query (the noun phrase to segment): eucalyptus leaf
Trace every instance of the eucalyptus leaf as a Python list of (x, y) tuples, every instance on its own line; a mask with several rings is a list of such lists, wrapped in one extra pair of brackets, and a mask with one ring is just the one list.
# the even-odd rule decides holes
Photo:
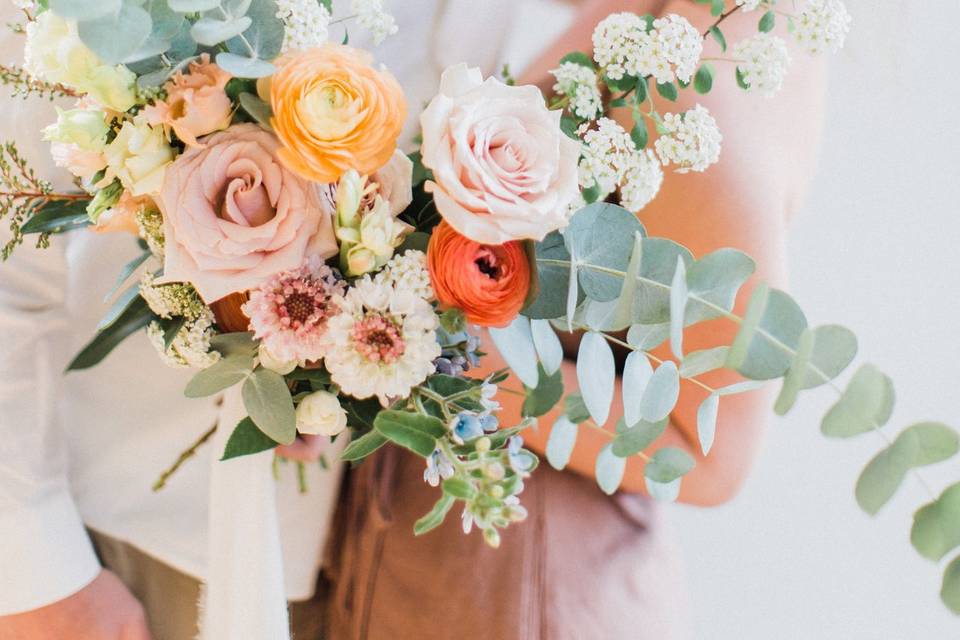
[(577, 362), (577, 375), (580, 391), (588, 411), (596, 424), (601, 427), (607, 422), (613, 398), (616, 376), (614, 355), (609, 344), (602, 334), (589, 332), (582, 337)]
[(107, 63), (119, 64), (136, 52), (150, 36), (152, 25), (150, 14), (142, 8), (125, 1), (117, 12), (104, 14), (96, 18), (79, 21), (77, 25), (78, 34), (83, 43)]
[(262, 78), (267, 77), (276, 72), (276, 67), (269, 62), (255, 58), (246, 57), (228, 52), (222, 52), (216, 55), (216, 64), (229, 73), (239, 78)]
[(782, 416), (788, 413), (795, 403), (804, 384), (815, 346), (816, 334), (808, 328), (802, 332), (799, 340), (796, 353), (788, 371), (784, 379), (782, 388), (774, 407), (775, 413)]
[(716, 394), (710, 394), (701, 404), (698, 409), (697, 416), (697, 427), (698, 437), (703, 455), (708, 455), (714, 443), (717, 423), (720, 397)]
[(258, 349), (258, 344), (252, 332), (237, 332), (235, 333), (217, 334), (211, 338), (211, 349), (220, 353), (224, 356), (242, 355), (248, 357), (252, 364), (252, 360)]
[(209, 17), (203, 17), (191, 26), (191, 35), (196, 42), (203, 46), (214, 47), (241, 34), (251, 26), (252, 20), (248, 17), (242, 16), (235, 19), (217, 19)]
[[(745, 334), (748, 330), (752, 312), (757, 310), (752, 304), (748, 308), (746, 319), (731, 349), (730, 360), (739, 359), (736, 365), (728, 360), (728, 366), (735, 369), (745, 377), (754, 380), (768, 380), (782, 377), (789, 368), (799, 343), (800, 336), (807, 327), (807, 320), (797, 303), (785, 292), (775, 289), (770, 289), (767, 295), (762, 315), (747, 340)], [(744, 354), (739, 351), (745, 342), (749, 343)]]
[(239, 95), (238, 100), (244, 111), (266, 130), (273, 131), (271, 121), (273, 114), (271, 106), (266, 102), (257, 96), (251, 93), (244, 92)]
[(667, 425), (667, 419), (655, 423), (641, 420), (637, 423), (620, 430), (613, 441), (611, 450), (614, 455), (626, 458), (637, 454), (645, 450), (663, 434)]
[(75, 0), (48, 0), (48, 6), (50, 10), (64, 18), (75, 20), (93, 20), (109, 14), (116, 14), (121, 8), (124, 0), (88, 0), (82, 3)]
[(562, 415), (553, 425), (547, 441), (545, 453), (549, 464), (557, 470), (563, 470), (569, 462), (571, 456), (576, 443), (578, 425), (571, 421), (566, 415)]
[(627, 356), (624, 366), (622, 377), (623, 416), (628, 425), (634, 425), (642, 420), (642, 402), (649, 382), (654, 372), (646, 354), (634, 350)]
[(520, 314), (511, 324), (504, 328), (491, 328), (489, 332), (490, 336), (502, 357), (524, 385), (530, 388), (535, 388), (539, 380), (538, 359), (533, 339), (530, 319)]
[(608, 495), (613, 495), (618, 489), (623, 479), (626, 466), (626, 459), (615, 455), (612, 450), (612, 444), (607, 444), (601, 450), (596, 460), (595, 472), (595, 476), (602, 491)]
[(660, 483), (652, 480), (648, 477), (645, 477), (645, 483), (650, 496), (656, 501), (671, 503), (676, 501), (679, 496), (681, 485), (681, 478), (667, 483)]
[(541, 366), (539, 370), (539, 379), (537, 387), (533, 389), (525, 387), (526, 395), (521, 412), (523, 417), (540, 417), (550, 412), (563, 397), (564, 387), (563, 380), (560, 370), (549, 376)]
[[(533, 319), (554, 319), (564, 316), (566, 311), (568, 292), (570, 288), (570, 254), (566, 247), (563, 236), (558, 232), (552, 232), (534, 246), (537, 260), (537, 277), (539, 288), (536, 298), (523, 310), (523, 314)], [(575, 305), (583, 295), (577, 290), (574, 294)]]
[(227, 49), (231, 53), (267, 61), (272, 60), (280, 55), (284, 39), (285, 29), (283, 21), (277, 17), (279, 10), (275, 0), (258, 0), (246, 9), (246, 18), (251, 20), (250, 26), (242, 32), (242, 37), (230, 38), (226, 43)]
[(850, 364), (854, 359), (858, 351), (858, 344), (856, 336), (850, 330), (838, 325), (826, 325), (814, 329), (815, 341), (809, 364), (817, 369), (808, 370), (804, 381), (803, 388), (808, 389), (826, 384), (841, 374)]
[(670, 327), (669, 323), (663, 323), (659, 324), (637, 324), (631, 325), (627, 335), (627, 341), (630, 346), (636, 349), (647, 351), (651, 351), (659, 346), (669, 338), (670, 332)]
[(695, 462), (691, 456), (681, 449), (671, 447), (667, 447), (656, 451), (644, 467), (644, 475), (655, 482), (663, 484), (672, 482), (684, 476), (694, 468)]
[(729, 347), (724, 346), (693, 352), (686, 355), (681, 363), (679, 370), (681, 377), (686, 378), (692, 378), (724, 367), (729, 351)]
[(682, 257), (678, 256), (670, 293), (670, 316), (671, 338), (671, 350), (678, 359), (683, 359), (683, 344), (684, 322), (689, 293), (687, 288), (685, 264)]
[(863, 366), (857, 371), (840, 398), (827, 413), (821, 424), (821, 432), (828, 437), (849, 438), (883, 426), (887, 423), (892, 413), (895, 400), (895, 395), (892, 381), (875, 367), (868, 364)]
[(660, 238), (644, 238), (643, 243), (642, 264), (633, 303), (633, 322), (637, 324), (653, 325), (670, 322), (670, 297), (671, 285), (677, 268), (678, 258), (683, 260), (685, 267), (693, 264), (693, 256), (686, 248), (671, 240)]
[(911, 543), (922, 556), (930, 560), (939, 561), (953, 549), (960, 545), (960, 482), (949, 487), (933, 502), (921, 508), (915, 513), (911, 534)]
[(553, 375), (560, 370), (563, 360), (564, 354), (562, 345), (550, 323), (545, 320), (531, 320), (531, 332), (536, 351), (547, 375)]
[(945, 570), (941, 591), (941, 598), (945, 605), (956, 615), (960, 615), (960, 556), (951, 562)]
[(691, 297), (687, 305), (685, 323), (689, 325), (722, 316), (724, 312), (731, 312), (740, 289), (756, 269), (755, 261), (743, 252), (725, 247), (706, 255), (688, 266), (686, 280)]
[(260, 366), (246, 380), (241, 389), (241, 393), (244, 405), (254, 423), (269, 437), (282, 444), (292, 444), (296, 438), (296, 418), (293, 400), (283, 376)]
[(569, 253), (576, 256), (579, 263), (584, 266), (579, 271), (579, 282), (587, 297), (600, 302), (614, 300), (619, 296), (623, 283), (623, 276), (604, 272), (608, 270), (625, 272), (633, 249), (635, 233), (644, 234), (642, 226), (634, 214), (619, 206), (606, 203), (595, 203), (584, 208), (574, 215), (563, 236)]
[(253, 371), (253, 357), (242, 355), (231, 355), (220, 359), (212, 365), (198, 372), (190, 381), (184, 391), (187, 398), (202, 398), (211, 396), (221, 392), (245, 380)]
[(651, 377), (644, 393), (640, 408), (641, 418), (649, 422), (658, 422), (668, 417), (675, 406), (679, 397), (680, 385), (679, 373), (676, 364), (671, 361), (666, 361), (657, 368)]
[(564, 415), (576, 424), (581, 424), (591, 418), (584, 402), (581, 394), (577, 393), (572, 393), (565, 398), (564, 403)]

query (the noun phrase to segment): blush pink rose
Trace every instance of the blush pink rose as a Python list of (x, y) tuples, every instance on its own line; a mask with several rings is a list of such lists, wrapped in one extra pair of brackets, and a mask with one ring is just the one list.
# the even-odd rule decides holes
[(164, 216), (166, 244), (163, 282), (191, 282), (205, 302), (210, 303), (230, 294), (256, 288), (277, 273), (299, 268), (307, 257), (317, 256), (324, 259), (338, 253), (330, 210), (324, 206), (315, 184), (301, 178), (281, 164), (277, 156), (280, 145), (274, 136), (253, 124), (242, 124), (205, 138), (203, 147), (190, 148), (169, 167), (157, 202)]
[(494, 78), (483, 79), (480, 71), (461, 64), (447, 69), (442, 76), (440, 91), (420, 117), (423, 132), (422, 163), (433, 171), (434, 180), (425, 184), (443, 218), (462, 235), (481, 244), (494, 245), (521, 239), (540, 240), (549, 233), (566, 225), (566, 209), (579, 193), (578, 176), (579, 145), (561, 132), (559, 111), (548, 111), (540, 90), (532, 86), (508, 86)]

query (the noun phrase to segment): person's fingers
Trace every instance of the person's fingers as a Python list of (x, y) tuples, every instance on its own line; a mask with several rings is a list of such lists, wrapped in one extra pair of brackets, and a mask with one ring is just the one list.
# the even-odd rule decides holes
[(277, 447), (277, 454), (284, 458), (295, 461), (309, 463), (315, 462), (319, 460), (325, 449), (329, 439), (323, 436), (313, 435), (300, 435), (296, 441), (290, 445), (282, 445)]

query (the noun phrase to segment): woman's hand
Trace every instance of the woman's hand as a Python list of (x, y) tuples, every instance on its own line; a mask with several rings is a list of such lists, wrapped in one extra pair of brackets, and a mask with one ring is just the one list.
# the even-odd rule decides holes
[[(784, 88), (774, 99), (764, 99), (740, 90), (733, 80), (733, 63), (715, 61), (718, 72), (713, 91), (705, 97), (685, 90), (676, 104), (654, 95), (660, 113), (684, 111), (701, 102), (717, 120), (724, 137), (720, 162), (703, 173), (678, 174), (667, 172), (660, 194), (639, 215), (651, 236), (667, 237), (686, 246), (698, 257), (722, 247), (740, 248), (757, 261), (757, 276), (742, 289), (735, 309), (742, 314), (750, 292), (760, 279), (780, 288), (786, 283), (786, 222), (798, 207), (814, 169), (822, 116), (823, 76), (821, 63), (797, 49), (792, 49), (793, 64)], [(707, 392), (684, 380), (680, 400), (671, 416), (670, 427), (654, 447), (679, 446), (695, 457), (698, 466), (683, 480), (680, 501), (703, 505), (715, 505), (731, 499), (740, 488), (752, 464), (771, 413), (774, 389), (723, 398), (721, 405), (715, 443), (709, 457), (701, 456), (696, 433), (696, 411)], [(626, 10), (676, 13), (688, 18), (699, 31), (705, 32), (715, 19), (709, 13), (709, 6), (685, 0), (652, 3), (646, 7), (615, 0), (587, 0), (572, 28), (524, 75), (524, 81), (549, 86), (543, 75), (567, 52), (574, 50), (590, 51), (593, 26), (610, 13)], [(721, 319), (688, 328), (683, 341), (688, 352), (730, 343), (738, 327)], [(581, 428), (570, 468), (586, 475), (593, 475), (596, 455), (611, 438), (593, 429)], [(723, 30), (730, 45), (757, 32), (757, 14), (736, 12), (723, 22)], [(625, 491), (644, 492), (643, 461), (636, 457), (629, 460), (622, 487)], [(556, 412), (540, 419), (540, 429), (524, 434), (530, 447), (543, 452)], [(733, 373), (724, 371), (701, 376), (702, 381), (714, 388), (739, 380)], [(522, 398), (504, 397), (504, 424), (518, 419)], [(576, 389), (575, 365), (564, 364), (564, 377), (568, 390)], [(724, 57), (712, 38), (705, 42), (704, 57)], [(576, 353), (576, 336), (566, 340), (568, 357)], [(492, 370), (501, 365), (491, 354), (483, 365)], [(605, 427), (611, 432), (619, 416), (615, 411)], [(672, 357), (667, 347), (654, 352), (664, 360)], [(632, 126), (629, 113), (616, 115), (623, 123)], [(619, 385), (613, 407), (620, 409), (621, 391)]]
[(151, 636), (147, 626), (146, 617), (142, 606), (114, 573), (104, 569), (91, 583), (73, 595), (45, 607), (24, 613), (0, 618), (0, 638), (7, 640), (143, 640), (150, 640)]

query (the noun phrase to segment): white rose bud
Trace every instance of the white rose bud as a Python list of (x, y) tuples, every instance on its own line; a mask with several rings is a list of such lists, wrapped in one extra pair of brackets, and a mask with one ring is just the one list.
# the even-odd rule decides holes
[(314, 435), (336, 436), (347, 428), (347, 416), (338, 399), (334, 394), (324, 391), (317, 391), (304, 398), (296, 409), (297, 425), (298, 431), (303, 434)]
[(262, 367), (281, 375), (286, 375), (290, 373), (298, 366), (298, 360), (284, 361), (277, 358), (261, 343), (259, 347), (259, 360)]

